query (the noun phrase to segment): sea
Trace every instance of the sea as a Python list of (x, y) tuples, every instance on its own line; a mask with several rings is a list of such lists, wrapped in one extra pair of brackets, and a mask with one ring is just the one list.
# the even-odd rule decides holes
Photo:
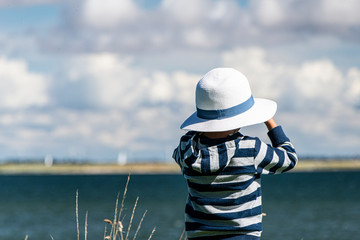
[[(0, 175), (0, 240), (17, 240), (24, 239), (33, 240), (52, 239), (59, 240), (82, 239), (97, 240), (102, 239), (109, 234), (111, 226), (103, 219), (114, 219), (116, 201), (118, 197), (118, 210), (120, 209), (128, 176), (124, 175)], [(263, 219), (263, 231), (262, 240), (347, 240), (360, 239), (360, 171), (336, 172), (296, 172), (262, 177), (263, 211), (266, 215)], [(123, 224), (123, 229), (127, 230), (131, 220), (128, 239), (133, 239), (134, 235), (145, 212), (136, 240), (149, 239), (151, 232), (155, 229), (151, 239), (168, 240), (176, 240), (180, 238), (184, 229), (184, 209), (187, 192), (185, 182), (181, 175), (173, 174), (168, 175), (164, 174), (157, 175), (145, 174), (143, 175), (131, 175), (124, 201), (124, 208), (120, 219)], [(77, 220), (78, 219), (79, 231), (77, 231)], [(133, 214), (135, 202), (136, 208)], [(76, 202), (78, 206), (76, 211)]]

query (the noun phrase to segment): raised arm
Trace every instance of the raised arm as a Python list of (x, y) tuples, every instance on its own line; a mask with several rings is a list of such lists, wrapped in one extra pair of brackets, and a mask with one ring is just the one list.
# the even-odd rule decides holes
[(255, 148), (257, 152), (257, 155), (255, 159), (255, 163), (256, 169), (259, 174), (269, 174), (280, 173), (285, 172), (295, 167), (297, 163), (298, 159), (294, 147), (287, 136), (286, 136), (281, 127), (277, 125), (273, 118), (264, 123), (269, 130), (268, 135), (271, 141), (272, 145), (266, 144), (258, 139), (258, 141)]
[(274, 128), (278, 126), (273, 118), (271, 118), (271, 119), (265, 122), (265, 124), (267, 128), (269, 131)]

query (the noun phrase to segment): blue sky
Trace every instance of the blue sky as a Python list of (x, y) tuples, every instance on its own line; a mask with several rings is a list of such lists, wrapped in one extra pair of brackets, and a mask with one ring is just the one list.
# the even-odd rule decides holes
[(32, 5), (28, 6), (23, 6), (3, 7), (0, 11), (0, 17), (1, 27), (2, 31), (11, 33), (15, 32), (22, 33), (30, 29), (38, 29), (51, 27), (52, 25), (57, 24), (60, 19), (60, 6), (46, 5)]
[[(334, 0), (323, 1), (267, 0), (250, 1), (214, 0), (183, 1), (169, 0), (146, 1), (142, 0), (84, 0), (78, 1), (62, 0), (2, 0), (0, 7), (0, 159), (31, 158), (41, 158), (48, 154), (58, 158), (88, 159), (103, 160), (116, 159), (119, 152), (126, 153), (133, 159), (158, 159), (171, 161), (171, 153), (182, 133), (179, 127), (183, 120), (194, 111), (194, 91), (197, 81), (208, 71), (216, 67), (233, 67), (244, 73), (248, 77), (255, 97), (266, 97), (278, 102), (278, 111), (275, 118), (293, 141), (300, 156), (359, 156), (360, 149), (360, 17), (356, 10), (360, 8), (360, 1), (349, 1), (346, 5)], [(242, 133), (259, 136), (267, 142), (266, 126), (258, 125), (242, 129)]]

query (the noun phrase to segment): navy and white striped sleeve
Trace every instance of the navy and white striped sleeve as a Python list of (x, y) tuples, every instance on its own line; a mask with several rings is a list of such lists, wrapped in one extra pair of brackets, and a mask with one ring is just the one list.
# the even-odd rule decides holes
[(180, 159), (181, 161), (180, 148), (179, 150), (180, 146), (179, 145), (176, 149), (175, 147), (172, 157), (175, 161), (177, 164), (181, 166)]
[(281, 126), (277, 126), (268, 132), (268, 135), (271, 141), (272, 145), (266, 144), (259, 139), (256, 139), (255, 150), (256, 154), (255, 161), (256, 172), (260, 174), (273, 174), (285, 172), (295, 167), (297, 163), (298, 159), (294, 147), (288, 138), (282, 130)]
[(190, 131), (181, 137), (180, 142), (178, 146), (174, 151), (172, 156), (173, 158), (180, 167), (182, 167), (186, 166), (186, 167), (195, 160), (194, 158), (193, 151), (191, 143), (189, 143), (194, 135), (196, 133), (192, 131)]

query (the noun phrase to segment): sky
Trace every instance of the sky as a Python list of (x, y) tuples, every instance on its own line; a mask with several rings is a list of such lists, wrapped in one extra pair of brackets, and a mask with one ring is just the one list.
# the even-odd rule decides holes
[[(49, 154), (60, 159), (108, 161), (126, 154), (129, 159), (147, 161), (154, 160), (171, 161), (172, 152), (184, 132), (178, 127), (195, 109), (195, 85), (205, 73), (216, 67), (233, 67), (248, 76), (253, 96), (272, 99), (278, 103), (278, 109), (274, 119), (281, 125), (295, 146), (299, 156), (331, 157), (336, 156), (360, 156), (360, 16), (358, 12), (360, 1), (350, 0), (345, 4), (335, 0), (216, 0), (76, 0), (0, 0), (0, 160), (42, 158)], [(265, 124), (240, 129), (242, 133), (268, 141)]]

